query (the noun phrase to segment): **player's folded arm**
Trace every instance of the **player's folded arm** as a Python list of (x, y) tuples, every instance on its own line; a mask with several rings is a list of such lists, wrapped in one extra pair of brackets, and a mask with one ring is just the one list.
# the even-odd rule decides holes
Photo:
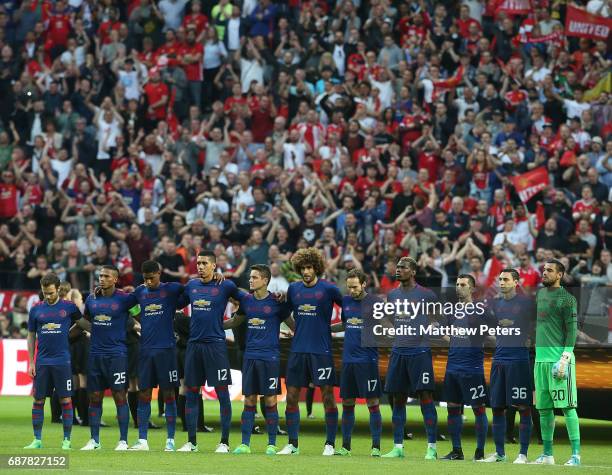
[(223, 322), (223, 329), (225, 330), (232, 329), (238, 327), (245, 321), (246, 317), (247, 316), (243, 313), (235, 313), (232, 317), (228, 319)]

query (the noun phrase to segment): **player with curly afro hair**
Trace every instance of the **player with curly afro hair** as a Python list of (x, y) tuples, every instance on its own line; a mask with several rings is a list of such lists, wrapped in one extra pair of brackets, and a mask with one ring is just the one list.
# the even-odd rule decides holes
[(313, 247), (304, 249), (300, 249), (292, 256), (291, 261), (295, 270), (300, 274), (305, 285), (310, 286), (315, 285), (318, 278), (323, 275), (325, 267), (323, 255), (319, 250)]

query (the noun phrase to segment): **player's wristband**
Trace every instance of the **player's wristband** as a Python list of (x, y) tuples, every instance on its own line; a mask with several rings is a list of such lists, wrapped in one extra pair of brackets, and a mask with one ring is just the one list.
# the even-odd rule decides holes
[(564, 351), (561, 356), (561, 360), (568, 364), (571, 362), (572, 355), (573, 354), (567, 351)]

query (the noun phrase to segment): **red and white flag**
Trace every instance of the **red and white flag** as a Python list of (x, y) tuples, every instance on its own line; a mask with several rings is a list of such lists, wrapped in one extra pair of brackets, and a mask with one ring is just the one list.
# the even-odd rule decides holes
[(569, 5), (567, 5), (565, 32), (566, 36), (572, 36), (588, 38), (607, 41), (612, 27), (612, 19), (607, 18), (589, 13), (585, 10)]
[(550, 183), (548, 171), (545, 167), (540, 167), (523, 174), (511, 177), (509, 177), (523, 203), (527, 202), (539, 192), (547, 187)]

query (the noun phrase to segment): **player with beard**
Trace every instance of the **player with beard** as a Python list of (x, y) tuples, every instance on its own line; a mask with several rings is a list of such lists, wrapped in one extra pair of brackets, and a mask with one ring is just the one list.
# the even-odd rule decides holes
[(366, 275), (358, 269), (353, 269), (347, 273), (346, 284), (350, 295), (344, 297), (342, 303), (342, 322), (331, 326), (333, 332), (345, 331), (344, 338), (340, 395), (343, 407), (342, 420), (342, 431), (343, 443), (337, 454), (343, 456), (351, 456), (351, 441), (355, 418), (355, 398), (365, 398), (370, 415), (370, 428), (372, 439), (371, 457), (380, 457), (380, 440), (382, 425), (379, 403), (381, 392), (378, 364), (378, 351), (376, 347), (362, 347), (362, 331), (367, 327), (366, 320), (372, 318), (373, 310), (377, 304), (383, 303), (381, 299), (366, 292)]
[(562, 409), (572, 450), (572, 455), (565, 465), (578, 467), (581, 463), (580, 450), (580, 434), (579, 421), (576, 410), (577, 404), (577, 397), (574, 348), (577, 334), (577, 299), (561, 286), (561, 281), (566, 270), (563, 264), (555, 259), (549, 259), (544, 265), (542, 280), (544, 288), (538, 291), (536, 297), (536, 355), (534, 373), (536, 407), (540, 413), (543, 453), (535, 460), (534, 464), (554, 464), (553, 451), (553, 442), (555, 418), (554, 409)]
[(322, 254), (316, 248), (307, 248), (296, 251), (291, 260), (294, 268), (301, 276), (301, 281), (290, 284), (287, 294), (287, 301), (293, 313), (295, 332), (288, 361), (286, 378), (287, 390), (286, 420), (289, 439), (287, 444), (277, 455), (299, 455), (298, 441), (300, 416), (298, 403), (301, 387), (307, 387), (311, 383), (321, 388), (325, 410), (326, 438), (323, 455), (330, 456), (335, 455), (335, 441), (338, 423), (338, 412), (333, 391), (335, 376), (330, 327), (334, 304), (342, 305), (342, 296), (337, 286), (321, 279), (325, 267)]
[[(406, 406), (408, 394), (415, 395), (419, 398), (428, 440), (428, 445), (425, 460), (437, 460), (436, 442), (437, 438), (437, 413), (433, 401), (434, 377), (431, 348), (426, 337), (418, 333), (421, 325), (427, 326), (430, 322), (424, 312), (417, 315), (398, 313), (394, 316), (394, 325), (397, 330), (404, 327), (414, 329), (414, 335), (395, 335), (386, 379), (385, 392), (392, 393), (394, 402), (392, 417), (394, 448), (382, 457), (389, 458), (404, 458), (403, 436), (406, 419)], [(416, 283), (415, 277), (418, 267), (416, 261), (410, 257), (401, 257), (396, 266), (396, 277), (401, 286), (388, 293), (387, 302), (410, 302), (427, 304), (436, 300), (434, 293)]]
[[(44, 300), (31, 308), (29, 313), (28, 330), (29, 375), (34, 379), (32, 415), (32, 423), (35, 439), (24, 449), (42, 449), (42, 431), (44, 416), (44, 406), (46, 397), (51, 396), (54, 389), (57, 393), (61, 404), (63, 427), (62, 449), (71, 450), (71, 434), (73, 422), (72, 389), (72, 371), (70, 357), (69, 332), (75, 322), (80, 322), (82, 317), (80, 310), (74, 303), (59, 298), (60, 281), (56, 274), (50, 272), (39, 281)], [(38, 351), (35, 358), (36, 348)]]

